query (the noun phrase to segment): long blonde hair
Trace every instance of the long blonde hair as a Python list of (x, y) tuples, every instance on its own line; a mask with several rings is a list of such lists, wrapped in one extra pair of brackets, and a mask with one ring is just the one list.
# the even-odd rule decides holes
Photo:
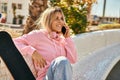
[(56, 7), (50, 7), (45, 10), (40, 17), (36, 22), (37, 22), (37, 25), (39, 25), (49, 30), (51, 29), (51, 24), (53, 20), (53, 16), (54, 17), (56, 12), (60, 12), (63, 16), (63, 19), (65, 23), (65, 19), (62, 9), (60, 7), (54, 6)]

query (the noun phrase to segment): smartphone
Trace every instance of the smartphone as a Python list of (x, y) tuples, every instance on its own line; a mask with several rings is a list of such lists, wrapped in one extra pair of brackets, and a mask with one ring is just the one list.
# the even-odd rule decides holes
[(66, 32), (66, 29), (63, 25), (62, 30), (63, 36)]

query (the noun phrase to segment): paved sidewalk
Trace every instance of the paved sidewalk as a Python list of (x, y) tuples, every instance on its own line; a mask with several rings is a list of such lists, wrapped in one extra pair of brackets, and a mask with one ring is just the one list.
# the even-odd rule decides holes
[(14, 80), (6, 66), (0, 56), (0, 80)]
[(87, 29), (87, 31), (94, 31), (99, 30), (98, 27), (99, 26), (88, 26)]

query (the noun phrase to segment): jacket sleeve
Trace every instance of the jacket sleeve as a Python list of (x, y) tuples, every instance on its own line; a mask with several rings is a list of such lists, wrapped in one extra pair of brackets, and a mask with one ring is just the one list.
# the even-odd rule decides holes
[(69, 59), (71, 63), (75, 63), (77, 60), (77, 55), (76, 48), (72, 39), (73, 38), (68, 37), (70, 38), (66, 38), (65, 40), (66, 44), (65, 45), (66, 55), (68, 59)]
[(27, 34), (20, 37), (16, 38), (13, 39), (14, 43), (22, 55), (28, 55), (32, 56), (33, 53), (36, 49), (30, 45), (31, 37), (33, 35), (29, 35)]

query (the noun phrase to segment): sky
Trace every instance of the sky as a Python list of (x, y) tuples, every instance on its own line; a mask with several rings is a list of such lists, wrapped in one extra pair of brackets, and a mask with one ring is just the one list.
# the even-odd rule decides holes
[[(106, 0), (106, 4), (105, 15), (107, 17), (120, 17), (120, 0)], [(102, 16), (103, 14), (103, 8), (104, 0), (97, 0), (97, 4), (93, 4), (91, 12), (91, 16), (92, 15)]]

